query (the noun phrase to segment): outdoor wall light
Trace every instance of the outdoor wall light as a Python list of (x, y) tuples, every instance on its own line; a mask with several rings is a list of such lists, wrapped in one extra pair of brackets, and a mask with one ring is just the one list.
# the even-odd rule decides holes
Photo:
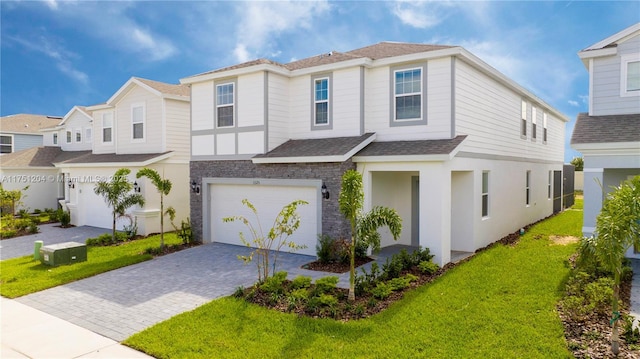
[(193, 193), (199, 194), (200, 192), (200, 187), (194, 179), (191, 183), (191, 189)]
[(134, 192), (138, 192), (137, 193), (141, 192), (141, 188), (137, 183), (137, 181), (134, 181), (133, 188), (134, 188)]
[(72, 182), (71, 178), (69, 178), (68, 183), (68, 187), (71, 189), (75, 188), (75, 184)]
[(330, 198), (330, 194), (325, 184), (323, 183), (321, 188), (321, 192), (322, 196), (324, 199), (328, 199)]

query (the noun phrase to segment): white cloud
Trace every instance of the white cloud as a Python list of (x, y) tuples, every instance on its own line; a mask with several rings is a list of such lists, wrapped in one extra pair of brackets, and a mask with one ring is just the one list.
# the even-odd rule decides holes
[(568, 104), (574, 107), (578, 107), (579, 105), (579, 103), (577, 101), (573, 100), (568, 100)]
[(403, 24), (417, 28), (422, 29), (433, 27), (443, 21), (446, 17), (443, 7), (447, 6), (446, 2), (413, 1), (398, 1), (393, 4), (393, 14), (400, 19)]
[(49, 38), (44, 35), (37, 36), (34, 38), (27, 39), (23, 37), (17, 36), (6, 35), (6, 37), (9, 41), (20, 45), (27, 50), (40, 53), (54, 60), (56, 68), (67, 76), (84, 85), (88, 85), (89, 79), (87, 74), (73, 67), (72, 59), (78, 57), (78, 55), (64, 48), (63, 44), (59, 43), (55, 39)]
[(136, 3), (128, 2), (58, 2), (52, 0), (46, 3), (56, 13), (56, 17), (60, 19), (64, 24), (104, 42), (108, 46), (129, 53), (139, 55), (139, 59), (143, 61), (160, 61), (175, 55), (177, 51), (171, 40), (147, 28), (129, 13), (141, 13), (141, 9), (135, 9)]
[(238, 61), (245, 61), (253, 57), (259, 57), (266, 53), (272, 54), (277, 53), (272, 43), (274, 37), (285, 32), (290, 32), (301, 29), (311, 29), (315, 20), (322, 15), (327, 13), (331, 8), (326, 0), (306, 2), (282, 1), (272, 2), (268, 1), (238, 2), (237, 4), (240, 20), (237, 26), (237, 42), (234, 53)]
[(589, 96), (587, 95), (579, 95), (579, 97), (583, 104), (588, 104), (589, 102)]

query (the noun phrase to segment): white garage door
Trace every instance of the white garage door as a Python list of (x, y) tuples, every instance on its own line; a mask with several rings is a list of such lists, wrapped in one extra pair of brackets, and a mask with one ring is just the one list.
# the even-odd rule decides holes
[[(77, 195), (79, 196), (78, 207), (81, 225), (86, 225), (95, 227), (111, 229), (112, 227), (112, 213), (110, 208), (106, 204), (103, 197), (95, 194), (94, 190), (95, 184), (93, 183), (80, 183), (75, 186), (79, 191)], [(120, 220), (116, 222), (116, 229), (122, 229), (123, 221)]]
[[(260, 223), (265, 236), (273, 225), (275, 218), (284, 206), (295, 200), (305, 200), (310, 204), (298, 206), (297, 212), (301, 218), (300, 227), (289, 239), (300, 245), (306, 245), (306, 248), (294, 252), (302, 254), (316, 255), (317, 234), (321, 232), (318, 221), (318, 189), (314, 187), (284, 186), (279, 185), (227, 184), (211, 184), (209, 188), (211, 196), (210, 224), (211, 232), (211, 237), (214, 242), (219, 242), (238, 245), (243, 245), (239, 237), (239, 232), (243, 232), (247, 240), (252, 241), (251, 233), (245, 225), (241, 222), (224, 223), (221, 218), (242, 215), (246, 217), (257, 227), (258, 220), (250, 210), (242, 204), (242, 200), (246, 198), (254, 205), (257, 210)], [(288, 248), (283, 247), (282, 251), (289, 251)]]

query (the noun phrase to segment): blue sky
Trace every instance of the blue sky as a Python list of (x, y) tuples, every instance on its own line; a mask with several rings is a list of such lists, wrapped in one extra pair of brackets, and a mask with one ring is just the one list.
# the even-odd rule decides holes
[(346, 51), (383, 41), (395, 41), (455, 45), (461, 45), (568, 116), (572, 121), (567, 128), (566, 162), (576, 155), (568, 144), (576, 114), (588, 110), (588, 74), (576, 52), (640, 21), (640, 1), (570, 1), (566, 2), (480, 1), (440, 1), (352, 2), (312, 1), (298, 2), (280, 1), (244, 2), (96, 1), (1, 1), (0, 5), (1, 28), (0, 47), (0, 115), (31, 113), (63, 116), (75, 105), (90, 105), (104, 102), (133, 75), (174, 84), (184, 77), (261, 57), (284, 63), (330, 51)]

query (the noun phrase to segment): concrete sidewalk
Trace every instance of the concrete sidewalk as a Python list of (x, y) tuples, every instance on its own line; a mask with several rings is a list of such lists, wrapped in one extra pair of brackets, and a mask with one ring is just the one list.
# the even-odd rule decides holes
[(1, 347), (0, 358), (123, 358), (153, 358), (144, 354), (122, 345), (115, 341), (63, 320), (12, 300), (0, 297)]

